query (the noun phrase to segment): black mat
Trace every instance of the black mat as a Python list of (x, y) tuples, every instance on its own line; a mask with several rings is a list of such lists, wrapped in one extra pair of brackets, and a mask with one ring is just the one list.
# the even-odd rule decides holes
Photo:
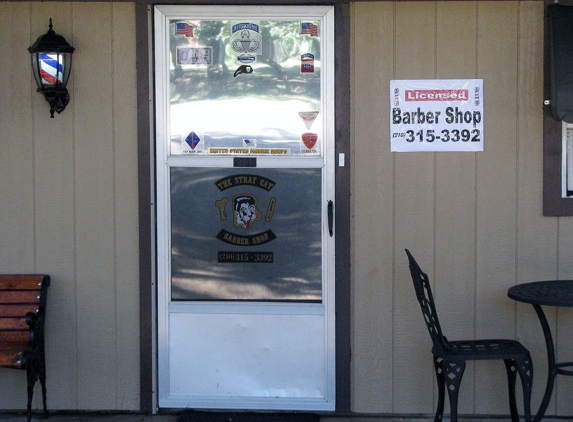
[(276, 413), (254, 412), (235, 412), (203, 411), (186, 411), (178, 417), (177, 422), (319, 422), (319, 416), (315, 414), (305, 413)]

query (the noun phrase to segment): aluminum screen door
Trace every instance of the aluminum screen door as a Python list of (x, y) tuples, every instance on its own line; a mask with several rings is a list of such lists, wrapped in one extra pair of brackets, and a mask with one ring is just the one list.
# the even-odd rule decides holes
[(155, 62), (158, 321), (158, 399), (160, 408), (189, 408), (295, 410), (335, 410), (334, 257), (334, 9), (330, 6), (156, 6), (154, 10)]

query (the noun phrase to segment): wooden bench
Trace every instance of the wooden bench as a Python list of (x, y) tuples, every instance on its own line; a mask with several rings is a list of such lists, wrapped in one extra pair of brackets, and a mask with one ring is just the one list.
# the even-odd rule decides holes
[(50, 276), (40, 274), (0, 274), (0, 367), (23, 369), (27, 371), (27, 391), (28, 395), (27, 408), (27, 422), (31, 421), (31, 404), (33, 396), (35, 382), (39, 379), (41, 384), (44, 413), (44, 418), (49, 415), (46, 405), (46, 391), (45, 384), (46, 378), (44, 344), (44, 323), (47, 294), (47, 289), (50, 284)]

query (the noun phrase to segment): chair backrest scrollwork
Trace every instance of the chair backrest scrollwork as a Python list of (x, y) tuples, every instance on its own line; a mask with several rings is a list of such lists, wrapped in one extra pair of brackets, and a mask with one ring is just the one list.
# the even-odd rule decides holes
[(420, 305), (424, 318), (427, 327), (434, 346), (443, 349), (449, 349), (450, 347), (446, 338), (443, 334), (441, 328), (435, 306), (429, 279), (426, 273), (423, 272), (410, 252), (407, 248), (406, 251), (409, 261), (409, 266), (416, 294), (417, 299)]

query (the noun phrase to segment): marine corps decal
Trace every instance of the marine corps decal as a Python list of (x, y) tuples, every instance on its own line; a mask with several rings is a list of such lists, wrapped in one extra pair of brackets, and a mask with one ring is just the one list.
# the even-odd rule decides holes
[(315, 146), (318, 139), (318, 135), (313, 133), (305, 133), (301, 135), (301, 139), (304, 144), (308, 149), (312, 149)]

